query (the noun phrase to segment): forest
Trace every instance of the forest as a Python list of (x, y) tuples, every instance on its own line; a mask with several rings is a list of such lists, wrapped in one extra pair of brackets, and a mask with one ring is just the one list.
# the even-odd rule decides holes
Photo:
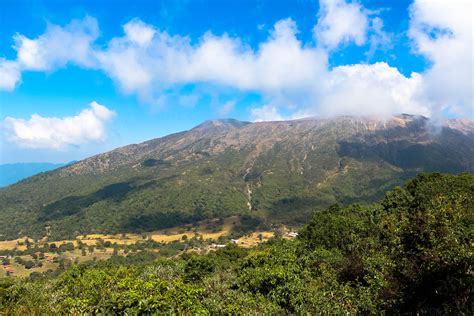
[(474, 224), (474, 176), (468, 173), (453, 175), (434, 173), (421, 173), (404, 185), (387, 192), (379, 202), (366, 205), (353, 204), (346, 206), (335, 204), (323, 210), (316, 208), (312, 219), (299, 230), (298, 237), (290, 240), (277, 236), (253, 248), (242, 248), (231, 244), (204, 255), (185, 252), (166, 256), (147, 256), (145, 251), (141, 255), (113, 256), (107, 261), (75, 264), (53, 273), (36, 274), (26, 278), (0, 278), (0, 310), (2, 315), (21, 314), (167, 314), (294, 314), (313, 313), (336, 314), (474, 314), (473, 294), (474, 276), (473, 266)]

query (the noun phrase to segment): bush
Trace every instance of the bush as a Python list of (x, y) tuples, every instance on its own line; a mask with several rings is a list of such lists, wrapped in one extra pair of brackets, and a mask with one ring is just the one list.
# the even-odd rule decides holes
[(34, 267), (34, 262), (30, 260), (29, 260), (25, 262), (24, 261), (24, 266), (26, 269), (30, 269)]

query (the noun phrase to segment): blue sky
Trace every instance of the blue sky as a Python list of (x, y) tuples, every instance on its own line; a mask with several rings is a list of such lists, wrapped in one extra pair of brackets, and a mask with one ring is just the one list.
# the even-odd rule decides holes
[(62, 162), (79, 159), (123, 145), (139, 142), (190, 128), (207, 119), (230, 117), (249, 121), (291, 119), (309, 116), (357, 114), (386, 116), (402, 112), (426, 115), (438, 119), (457, 117), (473, 118), (472, 99), (472, 7), (471, 1), (346, 1), (342, 0), (298, 1), (293, 0), (251, 1), (37, 1), (3, 0), (0, 5), (0, 163), (45, 161)]

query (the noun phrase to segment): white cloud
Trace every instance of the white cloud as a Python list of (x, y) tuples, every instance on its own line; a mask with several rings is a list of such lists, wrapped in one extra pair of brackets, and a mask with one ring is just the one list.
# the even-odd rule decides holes
[(145, 100), (151, 98), (151, 92), (174, 85), (206, 82), (233, 87), (244, 90), (267, 91), (298, 89), (311, 84), (326, 67), (326, 54), (321, 50), (303, 47), (302, 43), (296, 38), (296, 24), (290, 18), (276, 23), (267, 41), (261, 44), (258, 50), (254, 51), (239, 40), (225, 35), (219, 37), (207, 32), (196, 45), (192, 45), (187, 37), (169, 35), (165, 32), (157, 31), (146, 47), (135, 44), (128, 35), (111, 40), (106, 50), (96, 53), (101, 66), (127, 93), (137, 93)]
[(371, 65), (357, 64), (359, 65), (340, 66), (333, 69), (328, 76), (326, 84), (322, 91), (317, 110), (320, 113), (326, 115), (339, 115), (343, 114), (358, 115), (372, 115), (374, 114), (386, 116), (396, 113), (406, 113), (426, 115), (430, 115), (430, 110), (422, 100), (420, 95), (418, 95), (422, 82), (422, 76), (414, 72), (410, 77), (406, 77), (399, 72), (396, 68), (392, 67), (385, 63), (376, 63)]
[(474, 117), (473, 92), (474, 87), (473, 82), (474, 65), (473, 44), (473, 3), (469, 0), (438, 1), (416, 0), (411, 7), (410, 11), (411, 17), (409, 33), (414, 42), (416, 51), (428, 58), (434, 64), (423, 74), (424, 80), (423, 92), (431, 102), (437, 113), (446, 110), (459, 114)]
[[(35, 39), (29, 39), (21, 35), (16, 36), (18, 55), (15, 61), (0, 60), (0, 70), (8, 74), (0, 80), (0, 89), (12, 90), (19, 81), (23, 70), (49, 71), (71, 63), (87, 68), (101, 69), (126, 93), (138, 95), (141, 100), (157, 108), (168, 103), (193, 105), (199, 97), (180, 96), (180, 88), (188, 84), (210, 84), (217, 90), (221, 88), (234, 91), (256, 92), (260, 94), (265, 105), (252, 109), (249, 114), (253, 120), (277, 120), (285, 118), (279, 113), (287, 113), (291, 116), (345, 114), (387, 115), (404, 112), (428, 115), (436, 115), (446, 109), (465, 115), (472, 107), (472, 51), (471, 4), (467, 2), (416, 1), (411, 8), (410, 36), (414, 41), (416, 51), (428, 58), (434, 64), (425, 73), (406, 76), (386, 63), (344, 65), (332, 68), (328, 64), (328, 57), (333, 50), (345, 44), (353, 43), (357, 45), (370, 44), (367, 55), (371, 57), (376, 50), (390, 45), (390, 35), (384, 31), (383, 21), (356, 1), (349, 3), (343, 0), (321, 0), (321, 6), (314, 32), (317, 43), (304, 43), (299, 39), (296, 23), (289, 18), (277, 21), (266, 39), (254, 49), (238, 38), (227, 35), (217, 36), (209, 32), (194, 41), (185, 36), (172, 35), (136, 19), (125, 24), (123, 36), (113, 38), (100, 47), (93, 45), (98, 35), (97, 22), (91, 18), (73, 22), (64, 27), (50, 25), (44, 34)], [(220, 109), (230, 108), (230, 103)]]
[(258, 51), (254, 52), (243, 46), (238, 40), (226, 38), (212, 38), (204, 41), (202, 45), (197, 49), (193, 62), (190, 66), (193, 76), (196, 80), (209, 79), (227, 85), (234, 85), (241, 89), (271, 91), (276, 91), (294, 89), (300, 89), (305, 86), (309, 86), (313, 82), (318, 79), (319, 74), (326, 68), (327, 57), (325, 52), (312, 48), (304, 48), (301, 42), (296, 37), (297, 30), (295, 22), (290, 19), (277, 21), (267, 41), (261, 44)]
[(255, 108), (251, 109), (250, 113), (251, 121), (257, 122), (266, 121), (278, 121), (285, 120), (285, 119), (278, 111), (277, 107), (269, 104), (258, 108)]
[(18, 66), (17, 62), (5, 60), (4, 58), (0, 58), (0, 90), (12, 91), (21, 80), (21, 73)]
[(127, 37), (130, 41), (135, 43), (141, 46), (144, 46), (149, 44), (153, 38), (155, 33), (155, 29), (146, 24), (139, 20), (133, 20), (124, 25), (124, 30)]
[(92, 55), (92, 44), (98, 36), (98, 27), (95, 19), (88, 17), (82, 20), (75, 20), (63, 28), (56, 25), (49, 25), (44, 34), (35, 39), (30, 39), (23, 35), (18, 34), (14, 37), (17, 54), (17, 61), (22, 70), (48, 71), (65, 65), (70, 62), (81, 66), (90, 67), (94, 66), (94, 59)]
[(101, 69), (105, 71), (111, 78), (115, 80), (124, 91), (128, 93), (141, 93), (144, 95), (149, 92), (152, 80), (152, 75), (150, 67), (147, 67), (147, 60), (143, 59), (139, 47), (131, 46), (128, 39), (118, 39), (116, 40), (112, 40), (107, 51), (103, 52), (97, 52), (96, 55), (100, 64)]
[(35, 114), (28, 120), (8, 117), (3, 121), (2, 127), (9, 141), (14, 143), (21, 147), (28, 148), (59, 149), (71, 145), (78, 145), (93, 142), (97, 142), (105, 140), (106, 136), (106, 124), (115, 116), (115, 112), (108, 109), (108, 108), (94, 101), (89, 104), (90, 108), (84, 109), (76, 116), (60, 118), (52, 117), (45, 117)]
[(348, 3), (344, 0), (320, 0), (320, 10), (318, 14), (318, 22), (314, 29), (314, 34), (319, 44), (330, 49), (335, 49), (338, 45), (354, 41), (359, 46), (364, 44), (366, 40), (366, 36), (368, 25), (368, 18), (361, 5), (356, 2)]

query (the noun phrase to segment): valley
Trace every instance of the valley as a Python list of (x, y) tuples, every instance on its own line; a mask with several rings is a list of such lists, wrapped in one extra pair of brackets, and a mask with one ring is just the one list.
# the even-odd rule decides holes
[(1, 242), (2, 266), (0, 270), (0, 315), (75, 312), (82, 314), (95, 314), (98, 310), (121, 314), (176, 311), (180, 314), (246, 313), (279, 314), (319, 311), (353, 314), (382, 311), (424, 312), (432, 310), (454, 311), (464, 314), (472, 308), (472, 249), (474, 202), (474, 176), (468, 173), (453, 175), (423, 172), (404, 185), (386, 193), (380, 201), (363, 206), (357, 203), (347, 206), (335, 204), (323, 210), (315, 209), (312, 219), (296, 232), (280, 226), (264, 231), (242, 232), (239, 228), (246, 219), (233, 216), (218, 220), (208, 220), (189, 225), (141, 234), (93, 234), (79, 235), (74, 239), (57, 241), (25, 239)]
[(188, 253), (205, 254), (224, 247), (228, 244), (246, 248), (253, 247), (274, 237), (276, 231), (284, 238), (290, 239), (295, 237), (287, 227), (278, 227), (271, 231), (254, 231), (246, 233), (236, 233), (235, 230), (240, 223), (240, 217), (235, 216), (219, 221), (205, 221), (192, 225), (187, 225), (170, 229), (139, 234), (125, 233), (112, 235), (108, 234), (93, 234), (77, 236), (76, 239), (48, 241), (48, 237), (35, 240), (26, 236), (15, 240), (0, 241), (0, 258), (3, 269), (0, 269), (0, 277), (26, 277), (40, 273), (53, 273), (59, 269), (63, 269), (74, 264), (109, 260), (113, 257), (132, 255), (145, 256), (149, 254), (167, 257)]

